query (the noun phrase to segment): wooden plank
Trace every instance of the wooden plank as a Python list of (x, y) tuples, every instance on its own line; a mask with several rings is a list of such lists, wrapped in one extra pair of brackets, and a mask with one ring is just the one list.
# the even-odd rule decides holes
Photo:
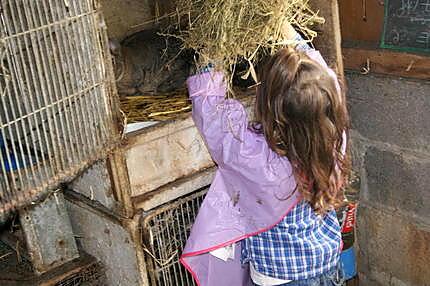
[(367, 61), (369, 61), (369, 72), (374, 73), (378, 73), (420, 79), (430, 79), (430, 57), (412, 54), (390, 51), (388, 50), (376, 49), (344, 48), (343, 51), (345, 69), (348, 69), (360, 71), (364, 73), (367, 68)]
[(134, 211), (131, 200), (131, 189), (128, 170), (127, 168), (125, 154), (121, 147), (119, 148), (108, 157), (107, 163), (107, 167), (110, 177), (112, 185), (112, 192), (122, 211), (122, 215), (130, 218), (134, 215)]
[(317, 48), (328, 63), (336, 72), (339, 76), (343, 77), (343, 64), (341, 50), (341, 37), (339, 15), (338, 0), (311, 0), (310, 4), (315, 10), (319, 10), (319, 15), (325, 18), (326, 22), (321, 27), (317, 27), (318, 35), (314, 42)]
[(133, 201), (136, 209), (148, 211), (168, 202), (173, 201), (183, 196), (188, 194), (193, 191), (209, 186), (213, 180), (216, 171), (216, 167), (212, 167), (205, 170), (177, 180), (171, 183), (169, 183), (155, 190), (133, 198)]
[(351, 41), (366, 42), (379, 43), (383, 30), (384, 8), (384, 0), (357, 0), (353, 1), (349, 0), (339, 0), (340, 20), (342, 37), (343, 41)]

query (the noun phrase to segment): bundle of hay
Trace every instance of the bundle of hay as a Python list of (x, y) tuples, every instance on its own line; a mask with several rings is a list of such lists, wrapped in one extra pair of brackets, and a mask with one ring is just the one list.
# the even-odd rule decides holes
[[(182, 40), (185, 48), (190, 48), (196, 51), (199, 56), (199, 65), (204, 65), (208, 63), (215, 63), (217, 69), (224, 70), (228, 75), (232, 76), (238, 62), (244, 60), (249, 63), (249, 69), (245, 77), (251, 76), (256, 80), (254, 67), (263, 55), (274, 53), (289, 42), (283, 37), (282, 28), (286, 22), (290, 23), (310, 41), (317, 35), (311, 28), (317, 23), (323, 23), (324, 19), (318, 16), (318, 13), (311, 10), (308, 4), (308, 0), (176, 0), (178, 22), (182, 23), (186, 20), (188, 26), (184, 29), (179, 29), (172, 35)], [(228, 83), (232, 83), (231, 77)]]

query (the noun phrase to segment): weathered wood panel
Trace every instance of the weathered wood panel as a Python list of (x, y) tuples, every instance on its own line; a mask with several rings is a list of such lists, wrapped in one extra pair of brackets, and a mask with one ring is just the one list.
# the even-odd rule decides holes
[(353, 41), (377, 43), (380, 41), (383, 29), (384, 5), (384, 0), (358, 0), (354, 1), (348, 0), (339, 0), (340, 19), (342, 39), (344, 41)]
[(337, 73), (343, 77), (343, 66), (341, 48), (341, 36), (339, 20), (339, 9), (337, 0), (311, 0), (310, 3), (315, 10), (319, 10), (320, 15), (324, 17), (326, 21), (322, 26), (318, 27), (318, 36), (315, 40), (315, 45), (332, 68), (334, 68)]
[(430, 79), (430, 57), (391, 51), (378, 49), (343, 48), (343, 53), (345, 61), (345, 68), (348, 69), (361, 71), (363, 73), (377, 73), (422, 79)]
[(217, 168), (213, 167), (203, 171), (184, 178), (179, 179), (173, 182), (163, 186), (153, 191), (137, 197), (133, 198), (134, 207), (139, 210), (148, 211), (154, 208), (169, 202), (186, 195), (195, 190), (201, 189), (204, 187), (206, 187), (212, 183), (216, 170)]
[(177, 120), (168, 124), (145, 129), (142, 133), (137, 136), (131, 137), (125, 153), (131, 189), (131, 196), (137, 196), (155, 189), (179, 178), (198, 172), (203, 169), (213, 166), (213, 162), (198, 131), (195, 127), (191, 117), (183, 120)]

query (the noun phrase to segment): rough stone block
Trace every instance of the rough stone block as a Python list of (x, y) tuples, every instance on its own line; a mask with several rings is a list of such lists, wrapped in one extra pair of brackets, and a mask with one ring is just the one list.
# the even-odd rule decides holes
[(348, 83), (348, 100), (353, 128), (369, 139), (374, 140), (391, 143), (402, 147), (420, 150), (430, 151), (430, 82), (420, 81), (370, 75), (365, 75), (349, 72), (346, 76)]
[(389, 151), (380, 150), (374, 147), (369, 147), (366, 152), (365, 157), (365, 166), (367, 175), (367, 192), (363, 197), (373, 202), (395, 208), (430, 221), (430, 158), (420, 158), (402, 153), (397, 154)]
[(359, 173), (364, 163), (364, 157), (367, 147), (357, 136), (357, 134), (354, 130), (350, 130), (349, 135), (350, 146), (349, 146), (351, 157), (352, 162), (352, 166), (351, 166), (354, 172)]
[(430, 225), (418, 227), (415, 223), (404, 218), (396, 214), (362, 204), (359, 208), (358, 215), (358, 238), (360, 249), (358, 263), (359, 272), (364, 273), (363, 280), (367, 283), (362, 285), (407, 286), (430, 286), (430, 249), (429, 245), (430, 237)]

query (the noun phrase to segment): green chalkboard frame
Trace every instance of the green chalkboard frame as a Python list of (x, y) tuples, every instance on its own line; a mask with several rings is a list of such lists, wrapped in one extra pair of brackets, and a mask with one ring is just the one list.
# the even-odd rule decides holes
[(385, 43), (385, 37), (387, 22), (386, 18), (387, 19), (389, 12), (389, 3), (387, 3), (391, 0), (384, 0), (384, 17), (383, 21), (384, 21), (383, 31), (381, 35), (381, 39), (380, 48), (394, 50), (404, 52), (419, 53), (430, 54), (430, 50), (421, 48), (405, 47), (400, 47), (388, 44)]

